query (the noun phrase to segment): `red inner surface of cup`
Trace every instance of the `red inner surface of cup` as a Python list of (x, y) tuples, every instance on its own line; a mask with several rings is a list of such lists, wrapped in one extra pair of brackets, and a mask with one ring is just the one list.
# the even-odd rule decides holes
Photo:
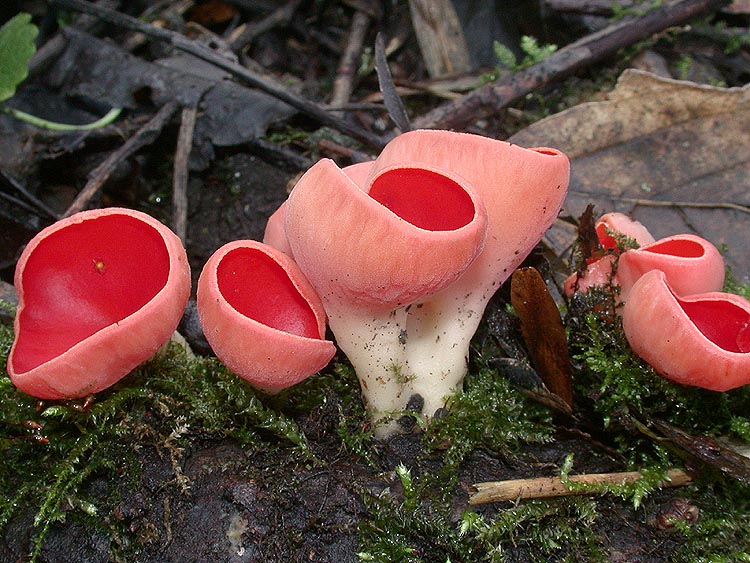
[(369, 195), (383, 205), (405, 220), (422, 229), (433, 231), (447, 231), (459, 229), (471, 222), (475, 214), (475, 206), (470, 196), (463, 187), (451, 179), (435, 172), (417, 168), (392, 169), (377, 177), (370, 188)]
[[(740, 353), (750, 351), (750, 343), (747, 329), (750, 324), (750, 312), (732, 302), (719, 300), (679, 301), (682, 308), (695, 325), (708, 339), (721, 348), (730, 352)], [(686, 354), (691, 353), (687, 349)]]
[(20, 331), (12, 361), (16, 373), (28, 371), (62, 354), (78, 343), (107, 327), (116, 324), (136, 312), (153, 298), (166, 284), (169, 274), (170, 260), (166, 246), (159, 232), (150, 225), (127, 215), (105, 215), (69, 225), (52, 233), (39, 242), (26, 262), (22, 276), (24, 307), (19, 316)]
[(267, 254), (254, 248), (236, 248), (227, 253), (221, 260), (217, 269), (218, 286), (222, 295), (235, 310), (249, 318), (276, 329), (300, 336), (311, 338), (320, 338), (316, 316), (307, 301), (299, 292), (285, 270)]

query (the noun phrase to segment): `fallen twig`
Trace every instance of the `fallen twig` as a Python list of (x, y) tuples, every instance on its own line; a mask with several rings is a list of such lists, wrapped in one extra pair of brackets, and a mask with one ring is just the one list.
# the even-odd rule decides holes
[(175, 154), (173, 180), (172, 213), (173, 217), (172, 226), (174, 231), (184, 244), (186, 243), (188, 206), (187, 187), (189, 175), (189, 160), (197, 114), (197, 108), (184, 108), (182, 112), (181, 121)]
[(98, 192), (114, 170), (117, 164), (143, 147), (152, 143), (177, 110), (178, 106), (175, 102), (169, 102), (162, 107), (145, 125), (132, 136), (118, 149), (112, 153), (90, 173), (88, 182), (62, 216), (67, 217), (85, 209), (90, 201)]
[(698, 209), (724, 209), (737, 211), (743, 213), (750, 214), (750, 208), (744, 205), (726, 202), (705, 202), (683, 201), (670, 201), (652, 200), (637, 198), (624, 197), (607, 195), (608, 198), (619, 201), (631, 203), (637, 206), (654, 207), (689, 208)]
[(291, 20), (296, 10), (301, 2), (301, 0), (290, 0), (275, 10), (269, 15), (258, 22), (239, 27), (229, 40), (229, 44), (233, 51), (238, 52), (252, 43), (257, 36), (276, 27), (286, 24)]
[(715, 10), (729, 2), (726, 0), (675, 0), (652, 10), (642, 16), (624, 19), (558, 50), (538, 63), (485, 85), (458, 99), (439, 106), (413, 121), (413, 128), (462, 128), (472, 122), (507, 106), (528, 94), (570, 75), (579, 69), (600, 61), (643, 39), (670, 27), (684, 24), (699, 16)]
[(330, 104), (331, 108), (340, 108), (349, 102), (353, 88), (353, 81), (357, 68), (357, 64), (369, 25), (370, 19), (366, 12), (356, 11), (353, 17), (350, 30), (345, 48), (338, 65), (336, 77), (334, 81)]
[[(474, 491), (468, 502), (472, 505), (504, 501), (513, 501), (521, 499), (545, 498), (586, 494), (589, 491), (568, 487), (561, 477), (544, 477), (536, 478), (477, 483), (472, 486)], [(642, 478), (643, 474), (637, 471), (629, 472), (573, 475), (567, 476), (568, 482), (594, 485), (623, 485), (633, 483)], [(692, 477), (680, 469), (672, 469), (667, 472), (667, 479), (659, 484), (663, 487), (676, 487), (688, 484), (692, 481)]]
[(55, 220), (58, 218), (57, 213), (32, 193), (18, 180), (3, 170), (0, 170), (0, 175), (17, 191), (30, 203), (12, 197), (10, 194), (1, 194), (10, 200), (35, 214), (40, 212)]
[(284, 102), (313, 118), (320, 123), (331, 127), (373, 148), (380, 149), (386, 144), (383, 139), (329, 112), (317, 103), (301, 97), (262, 77), (243, 66), (217, 54), (209, 48), (178, 33), (153, 26), (119, 12), (105, 9), (82, 0), (49, 0), (50, 3), (59, 7), (96, 15), (103, 20), (115, 25), (143, 33), (151, 37), (170, 43), (174, 48), (193, 55), (231, 73), (234, 76)]

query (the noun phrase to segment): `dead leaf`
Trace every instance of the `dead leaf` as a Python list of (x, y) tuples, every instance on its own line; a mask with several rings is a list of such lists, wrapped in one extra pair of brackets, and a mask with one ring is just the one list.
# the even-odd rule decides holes
[(212, 145), (221, 146), (238, 145), (263, 136), (271, 123), (290, 117), (296, 111), (288, 105), (258, 90), (242, 86), (225, 79), (227, 73), (190, 55), (179, 55), (153, 62), (143, 60), (107, 42), (70, 28), (66, 33), (69, 39), (68, 48), (50, 71), (48, 79), (61, 94), (73, 98), (82, 97), (92, 99), (108, 107), (138, 108), (142, 97), (157, 107), (173, 100), (186, 107), (201, 107), (195, 131), (191, 165), (193, 169), (204, 167), (212, 156)]
[[(564, 212), (570, 216), (579, 216), (588, 204), (593, 203), (599, 213), (619, 211), (629, 214), (646, 225), (657, 238), (679, 233), (695, 233), (728, 250), (725, 257), (739, 279), (747, 281), (750, 267), (750, 134), (750, 86), (727, 89), (662, 78), (642, 71), (628, 70), (622, 76), (607, 101), (581, 104), (541, 121), (514, 135), (510, 140), (523, 146), (551, 146), (563, 150), (571, 159), (572, 170), (570, 189)], [(555, 250), (561, 253), (572, 243), (573, 229), (558, 225), (550, 237)]]
[(511, 279), (511, 302), (521, 322), (521, 330), (533, 364), (548, 390), (561, 399), (572, 411), (573, 399), (571, 369), (566, 336), (558, 308), (539, 272), (533, 268), (520, 268), (513, 273)]

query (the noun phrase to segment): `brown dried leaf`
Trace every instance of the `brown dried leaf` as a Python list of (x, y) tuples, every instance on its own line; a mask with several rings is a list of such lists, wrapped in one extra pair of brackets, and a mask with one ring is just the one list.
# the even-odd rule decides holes
[(558, 308), (539, 272), (533, 268), (522, 268), (515, 271), (511, 278), (511, 302), (521, 322), (521, 330), (532, 362), (537, 372), (550, 392), (559, 397), (572, 412), (573, 397), (571, 369), (566, 336)]
[[(588, 204), (593, 203), (599, 213), (615, 210), (627, 213), (645, 224), (657, 238), (679, 233), (695, 233), (728, 250), (726, 257), (739, 279), (747, 279), (750, 266), (750, 86), (727, 89), (662, 78), (642, 71), (629, 70), (624, 73), (607, 101), (581, 104), (539, 122), (513, 136), (510, 141), (525, 146), (553, 146), (566, 152), (571, 159), (572, 171), (569, 195), (565, 205), (565, 215), (579, 216)], [(570, 227), (562, 226), (562, 233), (557, 226), (551, 237), (555, 250), (562, 253), (573, 241)]]

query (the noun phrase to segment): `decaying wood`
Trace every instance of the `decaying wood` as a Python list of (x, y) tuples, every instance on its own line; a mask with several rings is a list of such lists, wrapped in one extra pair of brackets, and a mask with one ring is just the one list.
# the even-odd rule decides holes
[(345, 48), (338, 65), (336, 77), (334, 81), (330, 104), (331, 108), (339, 108), (349, 102), (353, 89), (353, 83), (366, 34), (369, 26), (370, 18), (365, 12), (357, 11), (353, 17)]
[(423, 58), (429, 74), (433, 78), (468, 72), (471, 66), (467, 43), (459, 20), (454, 7), (450, 0), (409, 0), (409, 4), (412, 22)]
[(180, 51), (191, 54), (224, 70), (251, 86), (260, 90), (288, 104), (319, 122), (343, 133), (372, 148), (379, 149), (384, 146), (386, 140), (328, 111), (319, 104), (300, 96), (235, 62), (218, 55), (209, 48), (188, 38), (181, 34), (165, 29), (158, 28), (126, 15), (115, 11), (100, 8), (83, 0), (50, 0), (50, 4), (76, 11), (93, 14), (110, 23), (128, 29), (141, 32), (153, 38), (167, 42)]
[(61, 217), (67, 217), (85, 209), (90, 201), (99, 191), (116, 167), (118, 163), (133, 154), (141, 148), (151, 144), (176, 112), (178, 107), (175, 102), (168, 102), (139, 130), (132, 136), (119, 148), (113, 152), (89, 174), (89, 180), (75, 199)]
[(704, 463), (745, 484), (750, 486), (750, 459), (727, 445), (721, 443), (709, 436), (702, 434), (692, 434), (666, 421), (651, 419), (648, 423), (650, 431), (655, 431), (675, 445)]
[[(504, 501), (512, 501), (526, 499), (568, 496), (588, 493), (578, 489), (568, 487), (560, 477), (535, 478), (478, 483), (472, 486), (474, 491), (469, 498), (469, 504), (474, 505)], [(642, 478), (643, 474), (637, 471), (626, 472), (574, 475), (568, 476), (568, 482), (594, 485), (623, 485), (633, 483)], [(692, 481), (692, 477), (680, 469), (672, 469), (667, 472), (667, 480), (660, 483), (660, 487), (676, 487), (688, 484)]]
[(613, 55), (619, 50), (671, 27), (685, 24), (704, 14), (714, 11), (728, 2), (724, 0), (674, 0), (650, 11), (642, 16), (626, 18), (560, 49), (537, 64), (500, 78), (454, 101), (441, 105), (413, 121), (414, 128), (453, 128), (460, 129), (473, 122), (505, 107), (531, 93), (572, 74), (577, 70), (593, 64)]
[(173, 229), (184, 245), (186, 241), (188, 208), (187, 186), (189, 175), (189, 159), (197, 115), (197, 108), (185, 108), (182, 111), (181, 124), (178, 135), (177, 146), (175, 153), (173, 179), (173, 194), (172, 203)]

